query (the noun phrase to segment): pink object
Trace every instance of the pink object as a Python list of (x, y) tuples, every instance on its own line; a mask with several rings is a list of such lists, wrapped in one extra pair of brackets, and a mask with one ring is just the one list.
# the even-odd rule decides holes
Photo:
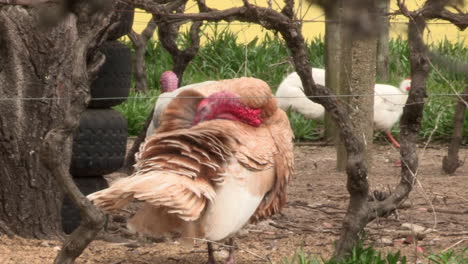
[(193, 122), (194, 125), (201, 122), (216, 119), (223, 119), (239, 121), (255, 127), (261, 126), (262, 120), (260, 116), (262, 110), (250, 108), (242, 104), (239, 100), (238, 95), (228, 92), (218, 92), (211, 95), (207, 98), (202, 100), (197, 107), (197, 113)]
[(177, 76), (174, 72), (170, 71), (166, 71), (161, 74), (160, 81), (162, 92), (171, 92), (177, 89), (178, 87), (178, 83), (179, 81)]

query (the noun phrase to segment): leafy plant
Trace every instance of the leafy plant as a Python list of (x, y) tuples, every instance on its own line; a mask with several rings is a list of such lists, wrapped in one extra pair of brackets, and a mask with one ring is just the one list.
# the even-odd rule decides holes
[(307, 255), (302, 249), (294, 254), (290, 259), (286, 258), (282, 261), (282, 264), (317, 264), (321, 263), (326, 264), (406, 264), (407, 262), (406, 257), (401, 255), (399, 251), (395, 253), (389, 252), (386, 256), (382, 256), (382, 254), (376, 250), (371, 246), (367, 247), (363, 247), (362, 240), (352, 251), (350, 255), (346, 258), (340, 261), (334, 260), (328, 260), (320, 259), (320, 261), (318, 257)]
[(429, 263), (436, 264), (467, 264), (468, 262), (468, 248), (465, 248), (462, 252), (458, 254), (454, 251), (452, 250), (436, 254), (432, 254), (428, 256)]
[(114, 109), (120, 112), (127, 118), (128, 126), (128, 134), (136, 136), (142, 130), (146, 120), (150, 113), (158, 95), (159, 95), (159, 91), (155, 90), (151, 90), (147, 93), (136, 93), (132, 91), (129, 96), (129, 99), (125, 103), (115, 106)]
[(301, 114), (289, 108), (286, 112), (292, 128), (294, 135), (296, 141), (305, 141), (316, 140), (321, 136), (317, 131), (316, 121), (306, 118)]

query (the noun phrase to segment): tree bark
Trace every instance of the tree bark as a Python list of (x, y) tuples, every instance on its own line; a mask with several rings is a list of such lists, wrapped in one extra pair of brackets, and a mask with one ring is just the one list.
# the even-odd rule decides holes
[[(327, 24), (328, 29), (326, 37), (326, 47), (327, 51), (326, 55), (327, 71), (326, 75), (327, 87), (332, 87), (331, 89), (338, 95), (349, 95), (356, 94), (357, 96), (340, 98), (341, 103), (348, 106), (348, 111), (350, 115), (353, 125), (354, 134), (362, 137), (365, 144), (364, 154), (367, 165), (371, 163), (371, 149), (373, 137), (373, 96), (359, 96), (360, 95), (373, 94), (375, 81), (376, 39), (373, 34), (364, 38), (355, 38), (353, 28), (343, 23), (348, 17), (352, 17), (351, 12), (353, 12), (355, 3), (344, 2), (339, 0), (335, 2), (335, 7), (327, 9), (330, 16), (326, 19), (332, 21)], [(337, 159), (336, 166), (338, 171), (345, 171), (347, 164), (347, 155), (343, 140), (339, 137), (339, 133), (328, 132), (335, 135), (335, 145), (337, 153)], [(334, 129), (332, 125), (329, 130)]]
[(379, 21), (380, 29), (378, 33), (377, 48), (377, 56), (376, 71), (377, 79), (382, 82), (389, 82), (389, 27), (390, 29), (389, 17), (387, 14), (389, 11), (389, 0), (378, 0)]
[(2, 202), (0, 218), (15, 234), (27, 237), (50, 238), (61, 234), (60, 210), (62, 191), (66, 193), (80, 208), (83, 218), (82, 225), (66, 241), (54, 263), (73, 263), (102, 227), (104, 218), (102, 213), (91, 204), (79, 191), (68, 172), (71, 154), (71, 137), (74, 130), (78, 125), (81, 113), (85, 110), (89, 96), (89, 84), (104, 61), (104, 55), (96, 53), (98, 45), (104, 41), (110, 27), (109, 20), (112, 5), (93, 8), (86, 2), (81, 2), (73, 6), (72, 13), (65, 13), (63, 17), (47, 27), (40, 27), (40, 9), (5, 6), (0, 7), (0, 51), (2, 60), (0, 74), (1, 90), (0, 97), (8, 99), (0, 103), (0, 130), (2, 151), (9, 154), (0, 157), (2, 171), (1, 184), (9, 188), (1, 188)]
[[(62, 123), (69, 108), (70, 84), (71, 72), (61, 71), (61, 67), (69, 67), (73, 63), (72, 59), (67, 53), (73, 46), (73, 37), (66, 27), (54, 27), (48, 32), (40, 31), (36, 26), (38, 21), (34, 18), (34, 14), (21, 7), (10, 7), (0, 8), (0, 50), (1, 54), (0, 89), (0, 97), (7, 100), (0, 102), (0, 147), (5, 154), (0, 156), (1, 175), (0, 180), (0, 194), (1, 200), (0, 217), (8, 226), (13, 233), (25, 237), (44, 238), (61, 234), (60, 210), (62, 195), (61, 188), (52, 176), (50, 171), (41, 161), (41, 143), (48, 131)], [(61, 155), (66, 164), (71, 156), (70, 140), (66, 140)]]
[[(342, 48), (343, 25), (341, 20), (342, 16), (340, 14), (342, 11), (343, 0), (337, 0), (335, 4), (325, 9), (326, 22), (325, 27), (325, 59), (326, 77), (325, 75), (326, 86), (335, 94), (344, 94), (340, 91), (341, 85), (341, 79), (340, 81), (342, 66), (341, 68)], [(334, 142), (335, 146), (343, 146), (338, 132), (337, 133), (338, 127), (331, 116), (326, 111), (324, 120), (325, 130), (325, 135), (328, 141)], [(345, 149), (338, 149), (337, 153), (345, 152)], [(346, 101), (346, 98), (342, 99)]]
[(454, 119), (454, 125), (452, 137), (448, 149), (448, 155), (444, 156), (443, 160), (442, 167), (445, 173), (449, 174), (453, 174), (462, 164), (462, 162), (459, 158), (458, 154), (460, 146), (462, 142), (463, 130), (463, 126), (465, 111), (467, 107), (468, 97), (468, 85), (462, 93), (464, 94), (459, 99), (455, 110)]
[[(344, 70), (342, 70), (342, 84), (343, 90), (348, 90), (347, 94), (356, 95), (349, 97), (349, 109), (350, 117), (352, 121), (355, 135), (362, 138), (364, 145), (363, 151), (365, 164), (367, 168), (371, 168), (372, 160), (373, 130), (373, 118), (374, 96), (365, 96), (374, 94), (375, 78), (376, 70), (375, 66), (376, 58), (376, 39), (371, 36), (369, 38), (363, 39), (354, 39), (351, 37), (345, 37), (344, 40), (348, 40), (352, 44), (343, 49), (343, 62)], [(338, 156), (337, 163), (338, 170), (345, 170), (348, 158)], [(343, 145), (342, 149), (346, 149)]]

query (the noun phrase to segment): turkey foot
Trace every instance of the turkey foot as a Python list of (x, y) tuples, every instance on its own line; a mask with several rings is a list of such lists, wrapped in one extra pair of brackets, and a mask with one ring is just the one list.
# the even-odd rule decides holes
[(391, 142), (395, 148), (400, 148), (400, 145), (392, 135), (390, 131), (386, 131), (386, 133), (385, 131), (386, 135)]
[(229, 238), (227, 245), (229, 246), (229, 253), (228, 257), (225, 262), (225, 264), (235, 264), (236, 262), (235, 263), (234, 253), (235, 249), (234, 240), (233, 238)]
[(213, 246), (211, 242), (207, 242), (208, 256), (208, 260), (206, 264), (216, 264), (216, 261), (214, 257), (214, 253)]

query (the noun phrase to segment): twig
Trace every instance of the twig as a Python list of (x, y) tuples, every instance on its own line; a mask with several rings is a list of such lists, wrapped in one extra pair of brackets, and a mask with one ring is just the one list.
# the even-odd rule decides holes
[(444, 194), (442, 193), (434, 192), (431, 194), (437, 195), (450, 197), (459, 198), (467, 202), (468, 202), (468, 199), (465, 198), (461, 196), (455, 195)]
[(426, 211), (429, 212), (434, 212), (450, 214), (460, 214), (458, 215), (468, 214), (468, 209), (466, 209), (462, 211), (457, 211), (445, 209), (434, 208), (430, 208)]
[(442, 236), (463, 236), (468, 235), (468, 231), (462, 231), (464, 232), (460, 232), (444, 233), (439, 234)]
[(442, 250), (442, 252), (446, 252), (447, 250), (451, 249), (460, 244), (463, 242), (468, 240), (468, 238), (464, 238), (460, 240), (446, 248)]

